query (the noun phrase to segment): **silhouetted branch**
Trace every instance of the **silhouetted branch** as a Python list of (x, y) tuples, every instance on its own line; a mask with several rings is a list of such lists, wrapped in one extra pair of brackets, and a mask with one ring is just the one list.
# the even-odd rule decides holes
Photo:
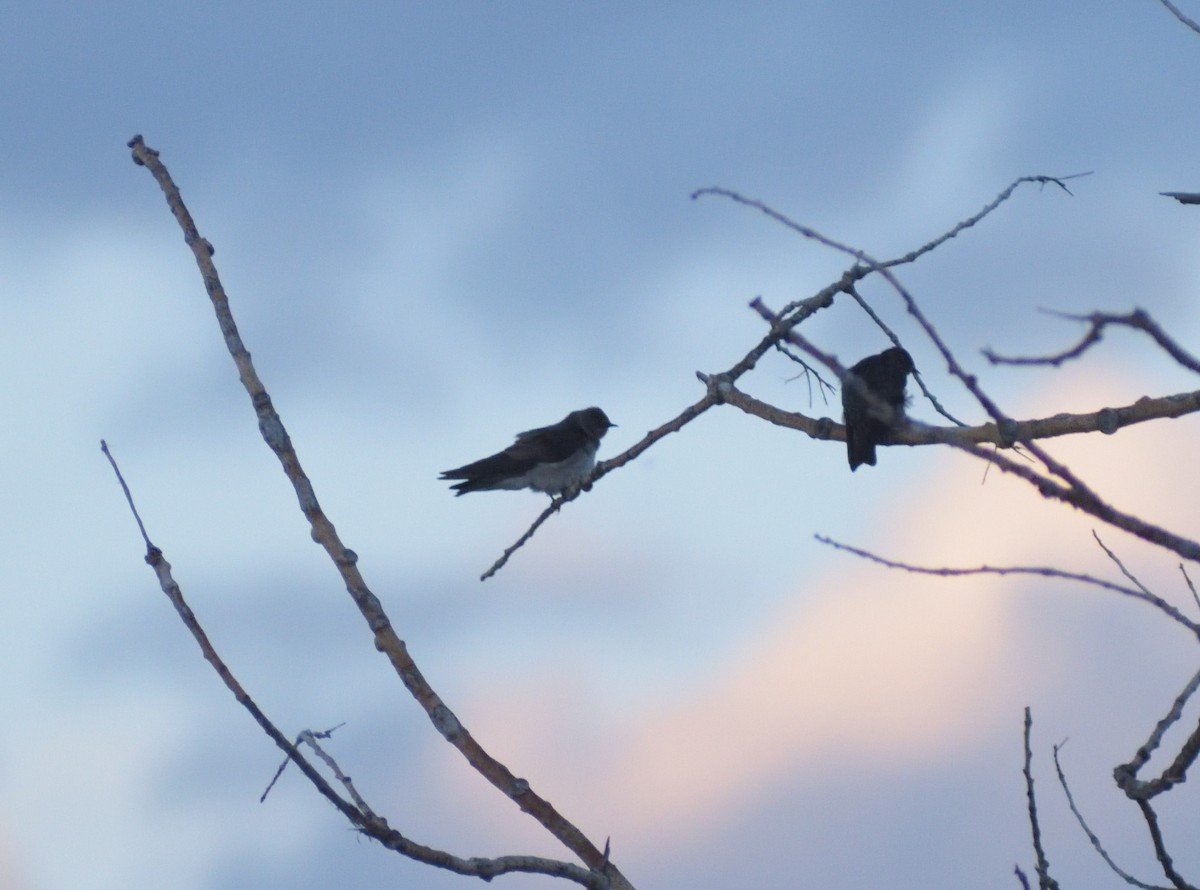
[(1184, 565), (1180, 562), (1179, 568), (1192, 595), (1199, 609), (1200, 609), (1200, 595), (1197, 594), (1197, 590), (1190, 577)]
[(1086, 315), (1078, 315), (1055, 312), (1047, 312), (1067, 319), (1086, 322), (1090, 325), (1082, 339), (1075, 346), (1055, 355), (1037, 358), (1000, 356), (991, 349), (983, 349), (983, 354), (992, 364), (1023, 365), (1049, 365), (1057, 367), (1067, 361), (1078, 357), (1102, 339), (1103, 329), (1109, 325), (1125, 326), (1144, 331), (1166, 352), (1177, 362), (1190, 370), (1200, 373), (1200, 363), (1169, 336), (1162, 329), (1144, 310), (1136, 309), (1127, 315), (1117, 315), (1099, 312)]
[(1049, 864), (1042, 843), (1038, 818), (1031, 764), (1032, 759), (1031, 744), (1031, 730), (1032, 726), (1031, 709), (1027, 706), (1024, 712), (1024, 766), (1023, 771), (1026, 787), (1028, 813), (1036, 859), (1036, 869), (1040, 890), (1058, 890), (1059, 886), (1049, 873)]
[(1137, 600), (1147, 603), (1184, 627), (1195, 636), (1200, 637), (1200, 624), (1189, 619), (1169, 603), (1142, 587), (1132, 588), (1117, 584), (1085, 574), (1069, 572), (1049, 567), (1003, 567), (983, 566), (967, 568), (939, 567), (924, 567), (888, 559), (865, 550), (842, 543), (823, 535), (813, 536), (819, 542), (886, 567), (911, 573), (951, 578), (974, 575), (1028, 575), (1087, 584)]
[[(388, 658), (401, 681), (424, 710), (437, 731), (464, 756), (474, 769), (533, 818), (592, 869), (604, 868), (603, 873), (552, 861), (551, 871), (527, 868), (533, 857), (506, 857), (504, 866), (472, 864), (483, 860), (465, 860), (413, 844), (390, 830), (382, 820), (367, 820), (359, 813), (364, 829), (391, 849), (444, 868), (488, 878), (504, 871), (540, 871), (595, 886), (609, 883), (618, 890), (630, 884), (591, 841), (548, 802), (483, 748), (430, 686), (392, 626), (378, 598), (370, 590), (357, 567), (357, 555), (345, 546), (317, 501), (314, 488), (301, 467), (297, 453), (239, 335), (223, 285), (212, 260), (213, 246), (201, 237), (171, 177), (154, 150), (147, 147), (139, 135), (129, 142), (135, 164), (147, 167), (163, 191), (197, 263), (225, 341), (256, 414), (263, 439), (277, 457), (294, 490), (300, 508), (310, 525), (312, 539), (325, 549), (343, 579), (345, 587), (374, 635), (375, 647)], [(281, 735), (276, 740), (286, 751), (296, 749)], [(319, 774), (308, 777), (316, 783)]]
[(1167, 8), (1177, 19), (1185, 25), (1200, 34), (1200, 24), (1190, 18), (1169, 0), (1160, 0), (1163, 6)]
[(1111, 870), (1128, 883), (1146, 890), (1167, 890), (1169, 889), (1142, 882), (1119, 867), (1107, 852), (1099, 838), (1090, 828), (1076, 804), (1059, 760), (1059, 752), (1062, 746), (1057, 744), (1053, 748), (1053, 757), (1058, 778), (1067, 800), (1070, 809), (1094, 848)]
[(1155, 852), (1156, 857), (1163, 869), (1164, 874), (1177, 890), (1198, 890), (1194, 886), (1185, 880), (1175, 869), (1173, 859), (1166, 847), (1158, 821), (1158, 817), (1149, 800), (1137, 798), (1136, 803), (1142, 814), (1150, 835)]
[[(645, 437), (621, 455), (600, 463), (583, 486), (583, 490), (609, 472), (633, 460), (669, 432), (676, 432), (705, 410), (724, 400), (713, 389), (717, 384), (730, 387), (770, 349), (781, 348), (784, 341), (799, 344), (789, 336), (800, 323), (831, 304), (838, 293), (847, 293), (859, 302), (899, 346), (898, 339), (857, 293), (855, 283), (872, 274), (880, 274), (902, 293), (913, 312), (915, 304), (891, 273), (889, 267), (912, 262), (980, 221), (1002, 204), (1022, 183), (1056, 184), (1069, 194), (1065, 181), (1088, 173), (1063, 177), (1033, 176), (1018, 178), (981, 210), (920, 248), (896, 259), (880, 262), (863, 251), (838, 241), (793, 220), (763, 202), (720, 187), (699, 188), (690, 197), (719, 196), (755, 209), (806, 238), (852, 257), (856, 264), (844, 272), (841, 278), (807, 299), (790, 303), (778, 314), (767, 312), (760, 299), (754, 302), (771, 325), (770, 331), (745, 356), (725, 372), (714, 374), (696, 373), (709, 388), (705, 398)], [(540, 526), (564, 504), (578, 496), (579, 491), (566, 493), (542, 511), (530, 526), (480, 577), (485, 580), (495, 574), (521, 546), (530, 540)], [(918, 383), (938, 412), (953, 422), (960, 423), (945, 410), (917, 375)], [(842, 379), (846, 369), (826, 363)], [(792, 359), (809, 368), (802, 359), (790, 354)]]
[(1009, 198), (1020, 185), (1027, 183), (1054, 184), (1071, 194), (1064, 182), (1068, 180), (1092, 174), (1088, 171), (1061, 177), (1041, 176), (1026, 176), (1016, 179), (978, 212), (922, 246), (900, 257), (882, 262), (875, 261), (863, 251), (832, 239), (807, 226), (798, 223), (761, 201), (743, 196), (736, 191), (719, 187), (706, 187), (694, 191), (691, 196), (693, 200), (708, 195), (723, 197), (757, 210), (806, 238), (848, 255), (869, 267), (867, 271), (910, 263), (983, 220)]
[(1195, 730), (1182, 746), (1179, 753), (1158, 778), (1147, 781), (1139, 780), (1138, 774), (1159, 746), (1166, 731), (1179, 720), (1188, 701), (1200, 685), (1200, 671), (1188, 681), (1181, 693), (1177, 696), (1168, 712), (1156, 725), (1146, 742), (1140, 747), (1130, 761), (1114, 769), (1114, 780), (1130, 799), (1149, 799), (1185, 781), (1187, 771), (1194, 762), (1200, 750), (1200, 726)]

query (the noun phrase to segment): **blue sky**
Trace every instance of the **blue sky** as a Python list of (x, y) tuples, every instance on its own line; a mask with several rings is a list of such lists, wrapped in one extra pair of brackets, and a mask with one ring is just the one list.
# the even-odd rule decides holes
[[(216, 255), (240, 328), (325, 507), (432, 683), (478, 737), (601, 843), (637, 886), (1014, 886), (1013, 864), (1032, 870), (1020, 775), (1022, 707), (1033, 705), (1047, 843), (1063, 886), (1121, 886), (1087, 847), (1054, 784), (1048, 746), (1060, 740), (1078, 798), (1125, 867), (1153, 880), (1143, 830), (1110, 781), (1194, 670), (1194, 644), (1143, 608), (1083, 590), (1026, 581), (950, 582), (899, 576), (815, 544), (814, 532), (925, 564), (1046, 564), (1112, 576), (1086, 522), (945, 449), (884, 449), (878, 466), (849, 474), (842, 451), (721, 407), (653, 448), (550, 521), (493, 581), (476, 579), (540, 511), (545, 498), (522, 492), (452, 497), (436, 474), (502, 447), (516, 433), (597, 403), (617, 422), (600, 453), (611, 457), (703, 394), (693, 372), (725, 370), (763, 335), (750, 298), (778, 307), (834, 281), (847, 263), (742, 206), (689, 194), (704, 185), (732, 188), (876, 256), (901, 255), (975, 212), (1018, 175), (1094, 172), (1063, 192), (1032, 187), (900, 276), (948, 339), (1015, 417), (1088, 410), (1196, 387), (1131, 334), (1112, 333), (1097, 353), (1063, 370), (988, 370), (978, 351), (1043, 352), (1067, 346), (1079, 329), (1038, 312), (1147, 309), (1186, 345), (1199, 334), (1197, 214), (1156, 194), (1197, 188), (1199, 38), (1149, 0), (1081, 13), (1077, 3), (598, 4), (0, 4), (0, 360), (5, 378), (5, 595), (0, 598), (0, 888), (470, 886), (361, 842), (293, 772), (259, 805), (279, 756), (202, 663), (144, 564), (136, 530), (98, 446), (109, 440), (150, 530), (217, 646), (265, 710), (288, 732), (346, 722), (332, 749), (378, 811), (413, 838), (466, 856), (561, 851), (459, 761), (391, 676), (304, 523), (254, 420), (181, 237), (150, 175), (130, 162), (125, 143), (136, 132), (161, 153)], [(1194, 419), (1054, 444), (1119, 505), (1190, 535)], [(940, 398), (971, 423), (981, 417), (886, 289), (863, 290), (896, 329)], [(805, 334), (849, 364), (887, 344), (858, 310), (841, 303), (806, 324)], [(766, 402), (836, 418), (775, 355), (741, 382)], [(1113, 532), (1105, 539), (1160, 593), (1187, 608), (1175, 562)], [(1166, 831), (1186, 836), (1185, 800)], [(505, 887), (549, 886), (545, 879), (505, 878)]]

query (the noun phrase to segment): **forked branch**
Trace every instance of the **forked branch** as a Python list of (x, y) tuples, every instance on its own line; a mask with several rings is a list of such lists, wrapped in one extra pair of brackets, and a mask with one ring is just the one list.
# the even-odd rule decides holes
[[(473, 768), (539, 823), (583, 862), (587, 869), (565, 863), (554, 863), (555, 874), (598, 887), (609, 886), (618, 890), (631, 886), (605, 854), (531, 787), (485, 750), (432, 688), (408, 652), (378, 600), (358, 570), (356, 554), (342, 542), (334, 526), (319, 505), (313, 485), (304, 472), (290, 438), (264, 386), (239, 335), (226, 294), (214, 264), (212, 244), (202, 238), (171, 177), (155, 151), (146, 146), (139, 135), (129, 142), (134, 162), (147, 168), (158, 182), (196, 260), (222, 334), (256, 414), (263, 439), (274, 452), (293, 487), (300, 508), (310, 525), (312, 539), (324, 548), (342, 578), (351, 597), (374, 636), (375, 647), (388, 658), (401, 681), (424, 710), (437, 731), (466, 758)], [(397, 842), (388, 842), (382, 833), (378, 840), (406, 855), (414, 855)], [(440, 864), (454, 870), (474, 860), (455, 860)], [(282, 735), (275, 741), (287, 750), (296, 750)], [(531, 871), (510, 861), (505, 870)], [(493, 874), (478, 870), (470, 872), (489, 879)], [(528, 857), (516, 857), (522, 863), (533, 861)]]

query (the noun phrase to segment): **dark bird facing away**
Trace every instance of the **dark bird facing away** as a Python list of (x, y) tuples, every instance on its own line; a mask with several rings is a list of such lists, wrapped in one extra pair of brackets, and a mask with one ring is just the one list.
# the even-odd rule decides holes
[(842, 398), (849, 465), (853, 472), (860, 464), (876, 465), (876, 445), (884, 441), (897, 420), (901, 419), (906, 399), (905, 390), (907, 375), (915, 370), (912, 358), (904, 348), (894, 347), (863, 359), (850, 368), (849, 372), (880, 400), (893, 409), (894, 415), (890, 422), (880, 419), (878, 410), (872, 407), (867, 397), (847, 379), (842, 384)]
[(443, 480), (463, 480), (451, 486), (459, 496), (473, 491), (530, 489), (554, 496), (585, 479), (595, 465), (595, 458), (601, 438), (614, 425), (600, 408), (591, 407), (572, 412), (556, 424), (519, 433), (514, 443), (501, 452), (455, 469), (443, 472), (439, 478)]

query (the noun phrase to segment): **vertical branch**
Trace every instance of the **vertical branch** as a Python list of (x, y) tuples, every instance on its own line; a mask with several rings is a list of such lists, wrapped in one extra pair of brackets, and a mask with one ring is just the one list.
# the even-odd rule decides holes
[(1031, 709), (1027, 706), (1024, 713), (1024, 774), (1028, 805), (1028, 811), (1036, 860), (1036, 869), (1040, 890), (1058, 890), (1059, 886), (1049, 873), (1049, 864), (1043, 848), (1038, 818), (1031, 765), (1032, 758), (1031, 743), (1031, 732), (1032, 726)]

